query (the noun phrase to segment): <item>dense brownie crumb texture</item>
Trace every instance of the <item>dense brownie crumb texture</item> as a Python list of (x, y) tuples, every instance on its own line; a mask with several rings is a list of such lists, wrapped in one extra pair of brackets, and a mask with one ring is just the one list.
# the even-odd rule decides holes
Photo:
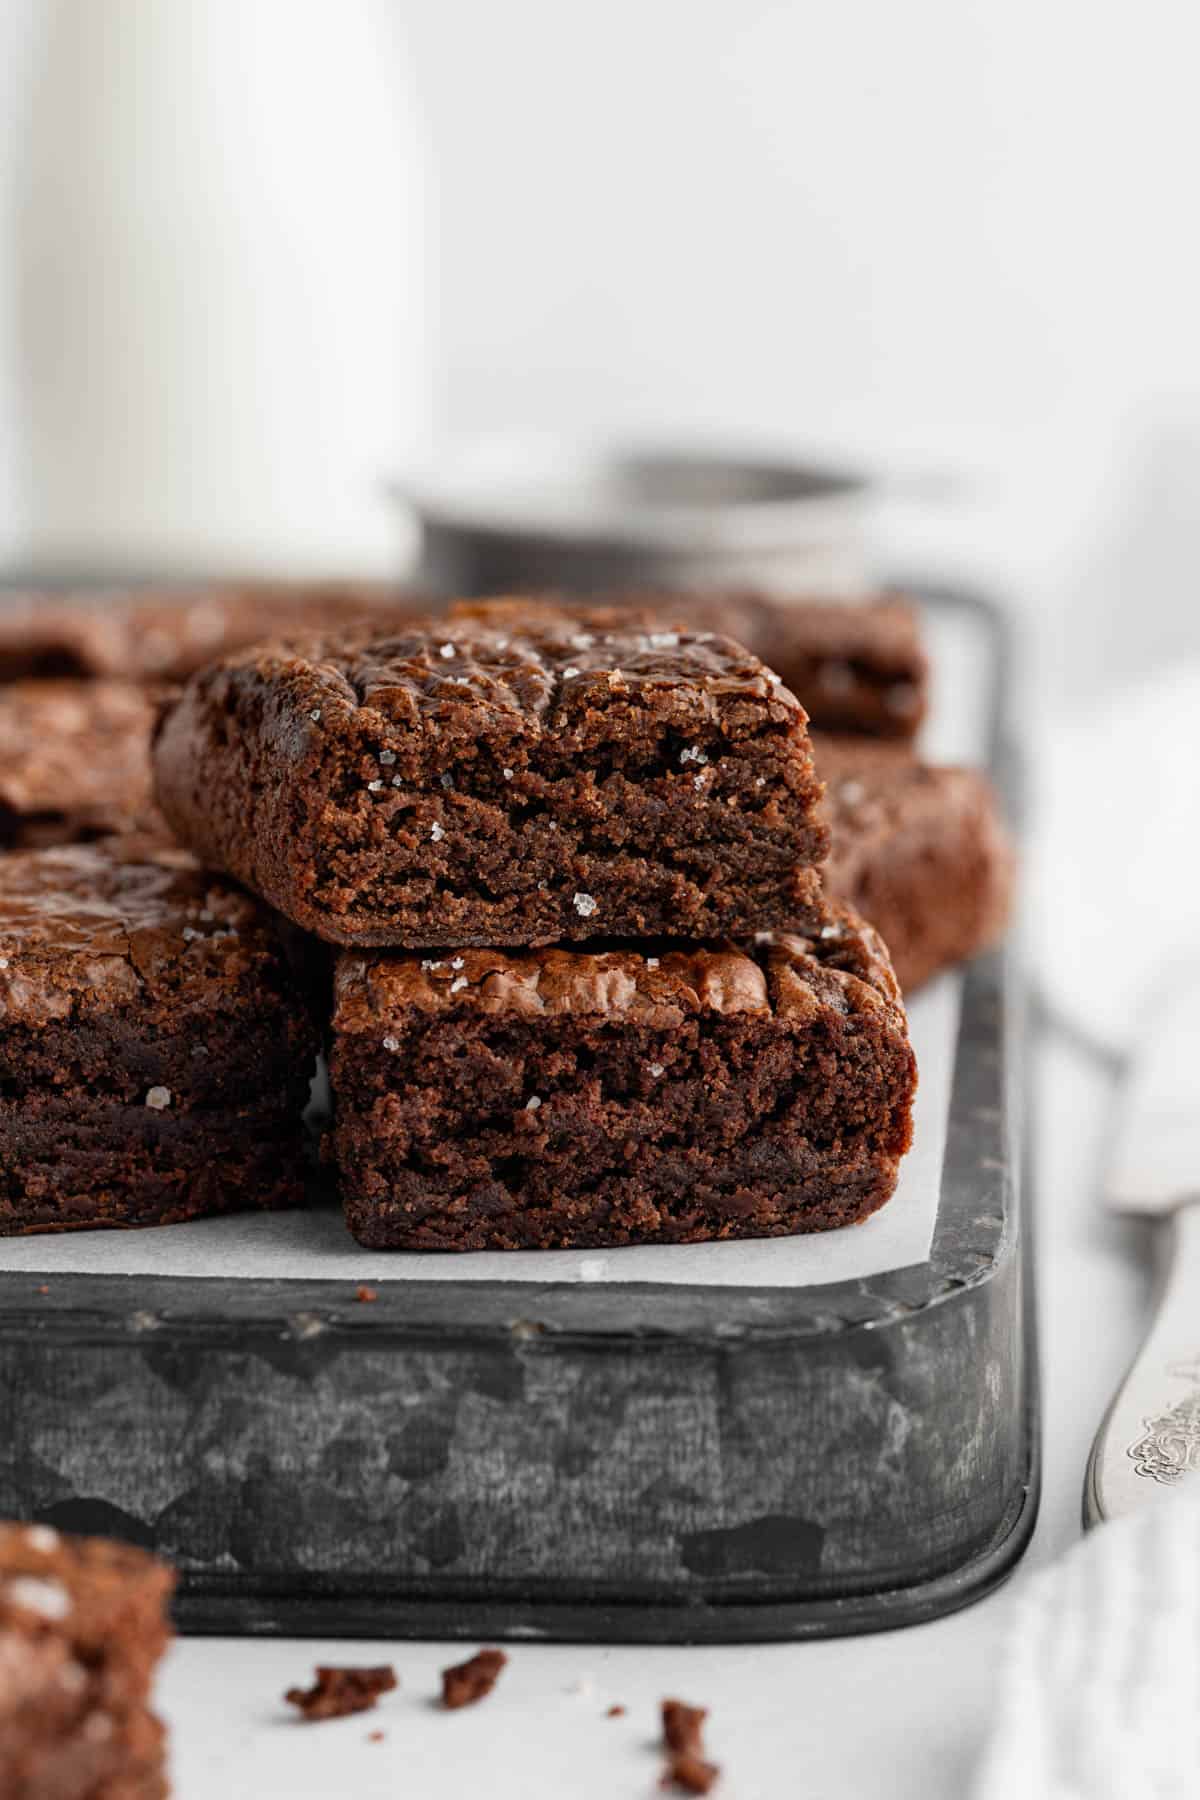
[(165, 1222), (247, 1205), (278, 1205), (302, 1195), (302, 1115), (316, 1050), (316, 1030), (299, 991), (280, 922), (243, 891), (200, 870), (186, 851), (151, 840), (130, 837), (0, 856), (0, 1234)]
[(224, 660), (195, 676), (162, 722), (154, 753), (158, 799), (173, 829), (205, 862), (227, 869), (300, 925), (335, 944), (418, 948), (539, 944), (617, 936), (709, 937), (805, 924), (813, 915), (819, 862), (829, 846), (802, 708), (771, 672), (734, 642), (711, 632), (610, 625), (543, 610), (504, 625), (429, 622), (356, 646), (328, 638)]
[(343, 952), (336, 971), (332, 1077), (337, 1107), (335, 1145), (348, 1224), (360, 1241), (375, 1248), (585, 1247), (774, 1235), (837, 1227), (866, 1217), (891, 1195), (909, 1143), (916, 1072), (897, 985), (879, 937), (845, 909), (831, 910), (813, 937), (766, 933), (748, 945), (472, 950), (430, 958)]
[(166, 1610), (175, 1577), (163, 1563), (135, 1548), (98, 1539), (67, 1538), (45, 1525), (0, 1525), (0, 1795), (9, 1800), (160, 1800), (167, 1792), (164, 1730), (149, 1706), (152, 1675), (170, 1636)]

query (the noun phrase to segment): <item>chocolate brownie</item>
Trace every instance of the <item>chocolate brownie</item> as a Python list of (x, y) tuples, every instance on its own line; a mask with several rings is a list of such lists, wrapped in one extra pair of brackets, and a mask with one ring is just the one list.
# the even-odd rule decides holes
[(82, 841), (114, 831), (151, 826), (158, 816), (153, 803), (149, 747), (156, 706), (145, 688), (118, 680), (92, 681), (38, 680), (0, 686), (0, 849)]
[(226, 659), (195, 676), (163, 718), (154, 752), (158, 800), (172, 828), (206, 863), (227, 869), (300, 925), (333, 943), (362, 946), (532, 945), (605, 936), (710, 936), (801, 924), (811, 917), (816, 863), (829, 847), (801, 707), (753, 656), (715, 634), (602, 624), (546, 610), (500, 629), (476, 623), (417, 622), (408, 631), (375, 641), (322, 640)]
[(888, 1200), (910, 1138), (915, 1066), (891, 965), (877, 935), (844, 909), (831, 909), (814, 937), (764, 933), (747, 946), (674, 944), (527, 951), (476, 950), (430, 957), (342, 952), (337, 961), (331, 1074), (335, 1101), (334, 1149), (349, 1228), (370, 1248), (478, 1249), (597, 1246), (780, 1235), (836, 1227), (864, 1218)]
[(166, 1612), (174, 1577), (165, 1565), (140, 1550), (103, 1540), (66, 1538), (48, 1526), (0, 1525), (0, 1793), (8, 1800), (155, 1800), (166, 1794), (163, 1727), (148, 1708), (152, 1674), (170, 1635)]
[(398, 621), (430, 606), (390, 584), (346, 581), (235, 584), (191, 588), (80, 593), (25, 593), (0, 596), (0, 683), (30, 677), (116, 677), (177, 682), (220, 654), (290, 633), (340, 629), (364, 617)]
[(991, 945), (1003, 932), (1010, 912), (1016, 861), (993, 789), (984, 774), (967, 768), (929, 766), (915, 759), (906, 748), (851, 737), (814, 734), (813, 743), (819, 771), (827, 783), (827, 802), (832, 824), (832, 849), (824, 874), (827, 890), (856, 909), (875, 926), (887, 944), (903, 991), (910, 993), (935, 974)]
[[(911, 739), (928, 711), (929, 670), (915, 607), (896, 596), (860, 601), (791, 600), (744, 592), (686, 594), (648, 591), (605, 595), (597, 602), (645, 624), (682, 622), (693, 630), (713, 630), (742, 643), (779, 676), (800, 701), (814, 727), (857, 732), (885, 738)], [(451, 607), (451, 617), (499, 618), (513, 606), (528, 611), (529, 599), (460, 602)], [(564, 601), (543, 595), (541, 604), (562, 607)], [(580, 601), (568, 604), (588, 607), (598, 603)]]
[(233, 885), (201, 872), (186, 851), (127, 837), (0, 857), (0, 1235), (86, 1226), (152, 1224), (250, 1205), (278, 1206), (301, 1197), (303, 1168), (301, 1119), (314, 1059), (316, 1033), (292, 975), (281, 922)]

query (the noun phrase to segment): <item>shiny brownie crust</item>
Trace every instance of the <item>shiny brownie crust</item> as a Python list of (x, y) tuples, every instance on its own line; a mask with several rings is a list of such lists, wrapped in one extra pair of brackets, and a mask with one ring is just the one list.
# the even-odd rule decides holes
[(316, 1030), (293, 970), (281, 922), (226, 880), (201, 872), (186, 851), (159, 842), (129, 837), (0, 857), (0, 1234), (163, 1222), (241, 1206), (282, 1204), (302, 1196), (302, 1116), (316, 1049)]
[(877, 935), (844, 910), (830, 912), (817, 935), (764, 934), (747, 946), (465, 951), (431, 958), (342, 952), (336, 972), (332, 1078), (335, 1100), (334, 1151), (349, 1228), (372, 1248), (484, 1249), (583, 1247), (780, 1235), (832, 1228), (864, 1218), (890, 1198), (909, 1139), (916, 1070), (891, 965)]
[(649, 629), (681, 623), (693, 631), (711, 630), (740, 642), (775, 673), (802, 704), (813, 727), (897, 740), (912, 740), (926, 715), (929, 701), (929, 670), (916, 607), (898, 596), (879, 596), (857, 600), (790, 599), (745, 591), (688, 594), (649, 590), (607, 594), (588, 601), (567, 601), (548, 594), (531, 599), (514, 596), (454, 603), (449, 616), (495, 621), (533, 606), (578, 609), (604, 608), (615, 619), (635, 620)]
[(29, 848), (94, 839), (114, 831), (150, 827), (158, 818), (153, 804), (149, 744), (157, 708), (145, 687), (111, 678), (87, 683), (64, 680), (31, 680), (0, 687), (0, 849)]

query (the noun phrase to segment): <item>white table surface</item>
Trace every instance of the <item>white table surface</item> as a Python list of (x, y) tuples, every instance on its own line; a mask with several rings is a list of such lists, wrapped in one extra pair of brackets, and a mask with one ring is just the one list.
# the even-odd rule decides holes
[[(668, 1648), (512, 1645), (510, 1664), (489, 1701), (450, 1716), (433, 1706), (439, 1669), (475, 1647), (432, 1643), (195, 1639), (178, 1642), (165, 1665), (159, 1696), (172, 1733), (175, 1791), (185, 1800), (257, 1796), (458, 1799), (482, 1783), (493, 1800), (635, 1798), (658, 1794), (657, 1702), (668, 1693), (710, 1707), (709, 1752), (727, 1771), (717, 1792), (729, 1800), (799, 1795), (844, 1800), (964, 1800), (987, 1716), (1007, 1614), (1018, 1582), (1077, 1537), (1084, 1463), (1096, 1423), (1136, 1344), (1149, 1299), (1150, 1278), (1142, 1239), (1094, 1212), (1094, 1189), (1104, 1153), (1115, 1077), (1066, 1038), (1050, 1029), (1036, 1050), (1038, 1247), (1043, 1366), (1045, 1478), (1041, 1515), (1032, 1547), (1010, 1583), (984, 1602), (935, 1624), (872, 1637), (770, 1647)], [(286, 1686), (307, 1682), (315, 1661), (393, 1662), (402, 1685), (371, 1714), (317, 1725), (302, 1725), (280, 1699)], [(603, 1716), (613, 1701), (629, 1707), (623, 1719)]]

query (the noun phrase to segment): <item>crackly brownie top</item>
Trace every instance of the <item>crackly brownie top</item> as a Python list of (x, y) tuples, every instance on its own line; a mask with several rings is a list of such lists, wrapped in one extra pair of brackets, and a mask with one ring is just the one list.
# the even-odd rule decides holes
[(144, 688), (122, 681), (31, 680), (0, 687), (0, 810), (21, 817), (52, 814), (81, 817), (144, 814), (152, 803), (149, 741), (157, 707)]
[(665, 942), (658, 946), (504, 951), (467, 949), (430, 958), (396, 953), (342, 953), (337, 962), (334, 1029), (344, 1034), (371, 1035), (414, 1012), (506, 1015), (532, 1021), (563, 1015), (620, 1019), (664, 1029), (695, 1014), (761, 1014), (805, 1023), (823, 1013), (845, 1015), (892, 1011), (903, 1025), (898, 989), (887, 954), (874, 931), (846, 908), (828, 904), (819, 934), (760, 933), (752, 945), (718, 944), (703, 946)]
[(219, 1006), (222, 994), (240, 992), (254, 972), (277, 964), (281, 950), (273, 917), (245, 892), (206, 872), (181, 848), (135, 836), (0, 856), (0, 1025), (60, 1019), (78, 1010), (123, 1004), (147, 990), (157, 998)]
[(746, 590), (694, 594), (648, 589), (617, 592), (586, 600), (545, 593), (529, 596), (503, 596), (452, 603), (449, 616), (494, 625), (535, 614), (595, 617), (650, 629), (662, 624), (720, 633), (749, 645), (766, 662), (765, 646), (817, 659), (834, 658), (864, 662), (881, 673), (924, 674), (926, 660), (915, 607), (903, 598), (879, 596), (857, 600), (786, 599)]
[(517, 608), (500, 622), (423, 620), (388, 636), (342, 639), (314, 637), (224, 660), (213, 673), (216, 678), (250, 676), (287, 686), (296, 698), (314, 699), (306, 719), (327, 729), (352, 711), (369, 710), (398, 725), (424, 725), (451, 717), (463, 704), (537, 724), (561, 707), (600, 707), (624, 698), (641, 701), (682, 689), (707, 698), (714, 712), (718, 701), (735, 698), (767, 703), (782, 717), (803, 712), (774, 676), (751, 654), (719, 634), (685, 628), (643, 627), (607, 613), (573, 615), (549, 608), (526, 612)]

